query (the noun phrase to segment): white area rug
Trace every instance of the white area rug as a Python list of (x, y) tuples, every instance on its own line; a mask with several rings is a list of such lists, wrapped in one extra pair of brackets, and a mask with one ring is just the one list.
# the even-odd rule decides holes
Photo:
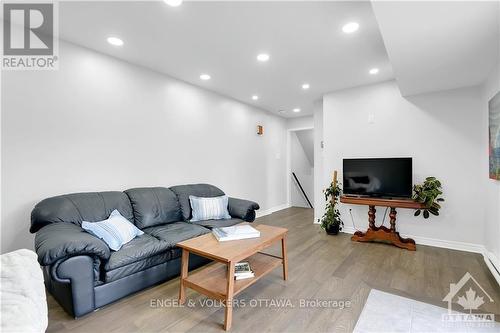
[(361, 333), (376, 332), (382, 332), (386, 333), (393, 332), (478, 332), (500, 332), (500, 323), (497, 322), (493, 323), (481, 324), (468, 322), (448, 323), (442, 320), (442, 315), (448, 313), (447, 309), (391, 294), (374, 289), (372, 289), (367, 300), (353, 332)]
[(37, 254), (30, 250), (24, 249), (14, 251), (0, 255), (0, 296), (1, 300), (0, 305), (0, 332), (40, 332), (45, 332), (48, 324), (48, 314), (43, 274), (37, 259)]

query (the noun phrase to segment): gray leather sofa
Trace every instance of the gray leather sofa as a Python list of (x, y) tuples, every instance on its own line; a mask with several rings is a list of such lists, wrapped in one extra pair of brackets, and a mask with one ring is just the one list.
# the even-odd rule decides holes
[[(255, 210), (260, 209), (257, 203), (241, 199), (229, 198), (229, 212), (233, 219), (228, 220), (188, 222), (191, 217), (191, 209), (188, 196), (214, 197), (225, 194), (219, 188), (206, 184), (195, 184), (170, 187), (140, 188), (130, 189), (123, 192), (100, 192), (67, 194), (46, 199), (37, 204), (32, 212), (30, 232), (35, 233), (35, 249), (43, 269), (47, 289), (67, 312), (75, 317), (81, 316), (130, 294), (180, 275), (180, 249), (175, 246), (177, 242), (208, 233), (213, 226), (230, 226), (245, 221), (252, 222), (255, 218)], [(117, 251), (111, 251), (103, 241), (84, 231), (81, 227), (82, 221), (94, 222), (106, 219), (114, 209), (118, 209), (121, 214), (143, 231), (144, 235), (137, 237)], [(210, 261), (195, 255), (190, 256), (190, 269), (198, 267)]]

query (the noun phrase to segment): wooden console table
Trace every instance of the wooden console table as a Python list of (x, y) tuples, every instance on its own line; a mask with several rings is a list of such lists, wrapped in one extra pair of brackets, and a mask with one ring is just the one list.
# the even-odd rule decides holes
[[(369, 223), (369, 227), (366, 232), (356, 231), (351, 238), (352, 241), (367, 242), (381, 242), (390, 244), (412, 251), (416, 250), (415, 240), (401, 237), (396, 230), (396, 208), (420, 209), (425, 207), (424, 205), (409, 199), (392, 199), (370, 198), (356, 197), (342, 196), (339, 201), (346, 204), (366, 205), (369, 206), (368, 219)], [(379, 227), (375, 226), (375, 218), (376, 211), (375, 206), (386, 207), (390, 207), (390, 228), (383, 226)]]

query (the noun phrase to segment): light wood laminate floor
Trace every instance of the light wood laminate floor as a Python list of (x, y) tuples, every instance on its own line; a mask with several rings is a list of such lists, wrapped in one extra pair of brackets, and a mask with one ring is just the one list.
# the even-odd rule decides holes
[[(468, 270), (495, 301), (484, 305), (482, 309), (496, 314), (496, 318), (500, 318), (500, 288), (488, 270), (481, 255), (464, 252), (417, 245), (417, 252), (412, 252), (381, 244), (350, 242), (350, 235), (341, 233), (337, 236), (329, 236), (317, 225), (312, 225), (313, 213), (311, 209), (299, 208), (290, 208), (258, 219), (255, 223), (281, 226), (289, 229), (288, 241), (289, 281), (282, 280), (282, 271), (278, 268), (239, 295), (240, 307), (234, 306), (232, 332), (348, 332), (352, 331), (370, 291), (373, 288), (443, 307), (447, 304), (441, 301), (448, 292), (450, 283), (457, 282)], [(49, 332), (223, 332), (221, 325), (224, 317), (224, 308), (207, 306), (206, 297), (188, 289), (187, 298), (195, 307), (175, 307), (179, 289), (179, 279), (175, 279), (132, 295), (76, 320), (67, 315), (52, 297), (48, 295), (49, 313)], [(300, 307), (301, 300), (349, 300), (352, 306), (342, 309), (327, 307)], [(278, 255), (281, 249), (277, 245), (269, 251)], [(260, 302), (261, 306), (252, 307), (256, 302)]]

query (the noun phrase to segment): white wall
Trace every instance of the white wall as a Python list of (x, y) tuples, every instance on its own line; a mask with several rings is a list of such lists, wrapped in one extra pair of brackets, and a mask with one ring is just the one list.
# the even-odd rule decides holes
[(304, 151), (309, 162), (312, 167), (314, 166), (314, 131), (313, 129), (309, 129), (307, 130), (303, 130), (295, 131), (295, 133)]
[[(500, 268), (500, 181), (488, 179), (488, 156), (485, 152), (481, 162), (482, 171), (485, 181), (485, 192), (484, 197), (486, 205), (485, 246), (489, 256), (499, 270)], [(481, 110), (484, 115), (483, 127), (482, 131), (483, 135), (483, 145), (488, 148), (488, 102), (494, 95), (500, 91), (500, 64), (497, 64), (496, 68), (493, 69), (489, 78), (483, 86), (483, 101)]]
[[(402, 209), (398, 211), (398, 229), (403, 234), (415, 236), (417, 242), (437, 240), (443, 245), (452, 247), (458, 245), (478, 249), (477, 244), (483, 244), (485, 211), (483, 184), (487, 175), (484, 168), (484, 161), (487, 148), (484, 136), (486, 116), (480, 90), (476, 88), (468, 88), (403, 98), (395, 82), (391, 81), (384, 83), (345, 90), (325, 95), (323, 100), (324, 160), (324, 179), (328, 179), (333, 169), (342, 170), (342, 158), (371, 157), (389, 157), (408, 156), (413, 157), (415, 183), (423, 181), (426, 176), (436, 176), (443, 182), (445, 202), (440, 216), (427, 219), (413, 217), (413, 211)], [(367, 207), (342, 205), (341, 212), (347, 227), (352, 227), (347, 209), (352, 208), (357, 228), (367, 229)], [(381, 222), (383, 215), (383, 209), (379, 208), (377, 222)], [(374, 124), (368, 124), (369, 115), (374, 115)]]
[[(31, 208), (43, 198), (70, 192), (120, 190), (138, 186), (166, 186), (188, 183), (205, 182), (217, 185), (229, 195), (257, 201), (263, 210), (286, 204), (286, 121), (261, 110), (139, 67), (70, 44), (60, 43), (60, 69), (56, 71), (2, 72), (2, 202), (1, 228), (2, 253), (19, 248), (33, 248), (33, 236), (28, 233)], [(261, 137), (256, 134), (257, 124), (264, 124), (265, 134)]]
[(292, 130), (309, 128), (313, 128), (314, 126), (313, 120), (313, 116), (304, 116), (302, 117), (292, 118), (288, 118), (287, 121), (287, 128)]
[[(294, 131), (290, 133), (290, 149), (291, 171), (295, 173), (311, 203), (314, 203), (314, 168), (310, 161), (304, 148), (298, 137), (297, 133), (301, 132), (303, 131)], [(297, 184), (292, 175), (289, 175), (291, 184), (290, 185), (291, 190), (290, 193), (290, 206), (303, 207), (309, 208), (307, 201)], [(303, 130), (312, 132), (314, 130)]]

